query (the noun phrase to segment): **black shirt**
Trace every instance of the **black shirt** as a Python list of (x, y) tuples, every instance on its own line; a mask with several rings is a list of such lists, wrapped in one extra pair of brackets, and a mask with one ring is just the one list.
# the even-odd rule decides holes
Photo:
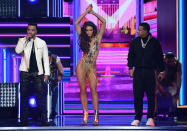
[(36, 59), (35, 51), (34, 42), (33, 43), (31, 51), (30, 61), (29, 66), (29, 72), (38, 72), (38, 69)]
[[(146, 68), (155, 69), (159, 71), (160, 72), (164, 71), (163, 53), (162, 50), (160, 43), (158, 40), (151, 36), (151, 37), (147, 44), (145, 48), (142, 47), (141, 39), (143, 38), (138, 37), (133, 40), (132, 41), (130, 45), (128, 56), (128, 65), (129, 69), (132, 69), (133, 67), (138, 68)], [(148, 36), (142, 41), (146, 42), (148, 38)]]

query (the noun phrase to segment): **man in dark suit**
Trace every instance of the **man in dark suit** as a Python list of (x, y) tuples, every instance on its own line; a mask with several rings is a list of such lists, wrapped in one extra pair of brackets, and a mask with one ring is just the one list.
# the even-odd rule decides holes
[[(154, 115), (154, 110), (155, 100), (154, 102), (155, 96), (155, 71), (156, 69), (159, 73), (159, 79), (163, 79), (164, 69), (163, 54), (161, 46), (159, 41), (153, 37), (152, 36), (150, 32), (150, 28), (149, 24), (145, 23), (140, 23), (138, 29), (138, 37), (133, 40), (132, 41), (130, 45), (128, 56), (128, 60), (129, 74), (133, 79), (133, 87), (134, 101), (135, 113), (136, 115), (134, 120), (131, 124), (131, 125), (136, 126), (138, 126), (141, 120), (143, 112), (143, 102), (144, 92), (146, 93), (148, 102), (148, 106), (147, 121), (146, 125), (149, 126), (155, 126), (153, 117)], [(133, 69), (134, 66), (134, 71)]]

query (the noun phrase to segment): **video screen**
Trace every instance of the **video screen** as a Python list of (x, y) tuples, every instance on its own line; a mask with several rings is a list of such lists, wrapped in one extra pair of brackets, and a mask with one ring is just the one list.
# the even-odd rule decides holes
[[(80, 4), (81, 6), (81, 14), (85, 11), (88, 5), (91, 4), (93, 5), (93, 10), (100, 15), (105, 18), (107, 22), (106, 26), (106, 30), (103, 37), (102, 42), (130, 42), (133, 37), (134, 39), (136, 32), (135, 28), (136, 26), (136, 0), (81, 0)], [(97, 18), (90, 14), (89, 14), (83, 19), (82, 24), (86, 21), (91, 21), (93, 22), (98, 26), (98, 32), (101, 25), (101, 23)]]

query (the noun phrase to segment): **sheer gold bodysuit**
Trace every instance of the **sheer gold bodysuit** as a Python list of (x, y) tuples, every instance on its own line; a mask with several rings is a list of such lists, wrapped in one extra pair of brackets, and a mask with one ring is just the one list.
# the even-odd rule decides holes
[(80, 60), (77, 65), (78, 68), (80, 65), (83, 72), (82, 72), (83, 74), (81, 75), (85, 75), (84, 74), (88, 77), (90, 77), (91, 74), (96, 80), (96, 60), (99, 52), (99, 48), (100, 48), (98, 43), (96, 39), (96, 42), (95, 42), (93, 47), (92, 47), (88, 53), (89, 54), (84, 54), (82, 58)]

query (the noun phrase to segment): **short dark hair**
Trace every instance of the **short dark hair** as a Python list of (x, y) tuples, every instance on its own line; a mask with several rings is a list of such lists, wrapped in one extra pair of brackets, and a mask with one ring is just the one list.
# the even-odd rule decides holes
[(141, 23), (138, 25), (143, 27), (143, 30), (147, 31), (149, 34), (150, 29), (150, 25), (148, 23), (144, 22), (145, 23)]
[(28, 27), (30, 25), (31, 26), (35, 26), (37, 30), (38, 28), (37, 23), (28, 23)]

